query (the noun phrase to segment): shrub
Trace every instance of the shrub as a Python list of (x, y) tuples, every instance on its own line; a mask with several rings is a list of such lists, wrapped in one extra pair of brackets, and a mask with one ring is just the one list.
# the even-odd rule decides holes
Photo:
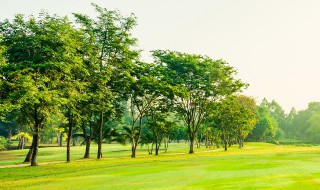
[(5, 150), (9, 148), (11, 143), (10, 142), (9, 140), (2, 136), (0, 136), (0, 151), (3, 150)]

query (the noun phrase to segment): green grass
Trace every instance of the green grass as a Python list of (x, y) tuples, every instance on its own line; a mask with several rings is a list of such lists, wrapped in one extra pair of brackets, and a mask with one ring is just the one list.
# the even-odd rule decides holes
[[(104, 154), (105, 158), (99, 161), (94, 159), (85, 161), (75, 161), (71, 163), (62, 163), (36, 167), (6, 168), (0, 169), (0, 189), (116, 189), (309, 189), (320, 189), (320, 146), (309, 147), (293, 146), (279, 146), (263, 143), (246, 143), (244, 149), (240, 150), (235, 146), (226, 152), (220, 149), (197, 149), (194, 155), (184, 154), (187, 150), (187, 145), (183, 143), (177, 144), (171, 143), (167, 153), (160, 152), (160, 156), (148, 156), (146, 151), (140, 149), (138, 153), (139, 157), (135, 159), (129, 158), (129, 147), (118, 145), (104, 145)], [(63, 160), (65, 156), (65, 150), (61, 148), (44, 148), (39, 150), (40, 154), (38, 161)], [(26, 151), (12, 151), (0, 152), (0, 164), (21, 162), (20, 158)], [(85, 147), (73, 147), (72, 152), (73, 159), (81, 159)], [(13, 155), (8, 157), (9, 161), (2, 160), (2, 154)]]

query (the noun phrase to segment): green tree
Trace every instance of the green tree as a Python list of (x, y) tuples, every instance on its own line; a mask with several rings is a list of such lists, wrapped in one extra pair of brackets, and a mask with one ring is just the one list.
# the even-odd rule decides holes
[(157, 50), (158, 51), (153, 51), (153, 55), (157, 64), (163, 67), (163, 74), (165, 79), (170, 87), (171, 98), (175, 105), (176, 110), (184, 121), (187, 127), (190, 144), (189, 154), (194, 152), (193, 145), (200, 126), (203, 121), (206, 114), (206, 105), (210, 102), (219, 100), (221, 97), (230, 95), (242, 89), (245, 85), (239, 80), (235, 79), (236, 71), (224, 61), (220, 60), (213, 60), (205, 56), (188, 54), (178, 52)]
[(285, 119), (285, 131), (287, 135), (287, 137), (291, 138), (295, 138), (295, 134), (294, 129), (295, 131), (294, 124), (295, 120), (298, 114), (295, 108), (292, 108), (290, 111), (290, 112)]
[(269, 102), (264, 98), (260, 106), (264, 107), (268, 110), (270, 117), (271, 117), (276, 120), (278, 128), (276, 138), (280, 138), (281, 135), (284, 131), (287, 135), (286, 127), (286, 123), (285, 121), (286, 115), (282, 107), (274, 100), (273, 100), (270, 102)]
[(1, 73), (5, 76), (3, 82), (2, 86), (5, 92), (2, 96), (2, 102), (8, 101), (18, 107), (21, 112), (21, 119), (33, 124), (31, 128), (33, 134), (32, 153), (31, 166), (37, 165), (38, 146), (40, 139), (40, 134), (46, 120), (49, 115), (60, 111), (59, 108), (63, 102), (63, 100), (60, 89), (63, 80), (64, 72), (68, 72), (68, 64), (70, 64), (70, 56), (75, 51), (72, 45), (69, 44), (71, 38), (69, 33), (70, 23), (67, 18), (60, 18), (56, 16), (50, 16), (44, 13), (40, 13), (36, 20), (33, 16), (26, 19), (21, 15), (17, 15), (12, 22), (6, 20), (0, 23), (0, 32), (2, 39), (0, 43), (6, 47), (5, 56), (7, 63), (1, 67)]
[(254, 99), (250, 97), (239, 95), (240, 96), (236, 96), (235, 101), (236, 105), (235, 109), (237, 109), (238, 113), (236, 117), (236, 125), (235, 125), (237, 132), (238, 137), (239, 148), (243, 148), (243, 142), (244, 140), (253, 129), (256, 123), (257, 119), (256, 107), (256, 103)]
[(309, 118), (308, 123), (310, 123), (310, 127), (308, 128), (306, 132), (308, 136), (308, 140), (311, 142), (318, 143), (320, 143), (320, 113), (315, 113)]
[[(147, 120), (146, 124), (148, 129), (151, 131), (151, 136), (153, 144), (155, 144), (155, 155), (158, 155), (161, 144), (164, 141), (165, 137), (169, 136), (171, 131), (176, 127), (176, 122), (169, 117), (169, 112), (160, 108), (157, 109), (153, 109), (148, 113)], [(163, 103), (165, 102), (160, 102)]]
[(167, 92), (166, 87), (166, 83), (163, 79), (158, 66), (154, 64), (150, 63), (145, 63), (141, 62), (136, 64), (134, 76), (135, 80), (131, 85), (130, 98), (128, 102), (129, 111), (131, 116), (130, 128), (126, 127), (127, 136), (130, 140), (132, 153), (131, 157), (135, 158), (136, 154), (136, 150), (138, 145), (140, 141), (141, 136), (143, 127), (143, 119), (154, 107), (158, 105), (166, 99)]
[(300, 141), (307, 142), (316, 142), (314, 137), (316, 136), (316, 133), (314, 134), (311, 132), (316, 132), (317, 126), (316, 124), (317, 120), (317, 115), (319, 115), (320, 113), (320, 102), (310, 102), (307, 109), (299, 111), (295, 118), (294, 119), (292, 124), (293, 132), (294, 136), (298, 138)]
[(111, 115), (105, 115), (105, 113), (114, 113), (116, 110), (115, 99), (122, 96), (132, 80), (130, 69), (134, 61), (138, 56), (138, 52), (133, 49), (137, 40), (131, 34), (133, 28), (136, 24), (136, 19), (134, 15), (131, 15), (127, 17), (122, 16), (118, 11), (110, 11), (97, 5), (93, 4), (98, 16), (93, 19), (85, 15), (79, 14), (74, 14), (86, 36), (84, 54), (84, 61), (89, 68), (90, 78), (87, 95), (88, 93), (90, 97), (88, 103), (93, 105), (93, 111), (99, 114), (99, 117), (97, 122), (98, 134), (98, 150), (97, 157), (98, 159), (102, 157), (102, 150), (103, 128), (105, 121), (110, 119)]
[(278, 129), (278, 124), (276, 120), (272, 117), (270, 115), (269, 111), (266, 107), (262, 106), (259, 106), (258, 109), (258, 118), (257, 122), (252, 131), (249, 135), (247, 139), (250, 141), (260, 141), (271, 142), (276, 142), (276, 136)]

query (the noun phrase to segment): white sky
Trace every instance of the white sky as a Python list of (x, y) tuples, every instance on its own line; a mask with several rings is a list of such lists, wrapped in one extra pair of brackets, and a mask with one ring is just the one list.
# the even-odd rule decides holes
[(119, 10), (126, 15), (134, 12), (138, 19), (138, 24), (134, 33), (139, 40), (139, 47), (145, 51), (143, 55), (147, 60), (148, 51), (156, 49), (167, 49), (193, 53), (205, 54), (215, 59), (223, 59), (239, 70), (239, 77), (251, 85), (244, 93), (254, 97), (259, 101), (264, 97), (278, 101), (287, 112), (292, 107), (299, 109), (304, 109), (310, 101), (320, 101), (320, 0), (157, 0), (94, 0), (90, 1), (84, 0), (1, 0), (0, 19), (11, 18), (19, 12), (27, 15), (36, 14), (43, 10), (62, 16), (77, 12), (94, 15), (90, 2), (94, 2), (106, 8)]

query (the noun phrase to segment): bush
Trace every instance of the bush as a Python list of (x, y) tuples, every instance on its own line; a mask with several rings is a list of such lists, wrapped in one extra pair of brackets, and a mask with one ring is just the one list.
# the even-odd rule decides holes
[(10, 145), (9, 139), (8, 141), (5, 137), (0, 136), (0, 152), (2, 150), (6, 150)]

